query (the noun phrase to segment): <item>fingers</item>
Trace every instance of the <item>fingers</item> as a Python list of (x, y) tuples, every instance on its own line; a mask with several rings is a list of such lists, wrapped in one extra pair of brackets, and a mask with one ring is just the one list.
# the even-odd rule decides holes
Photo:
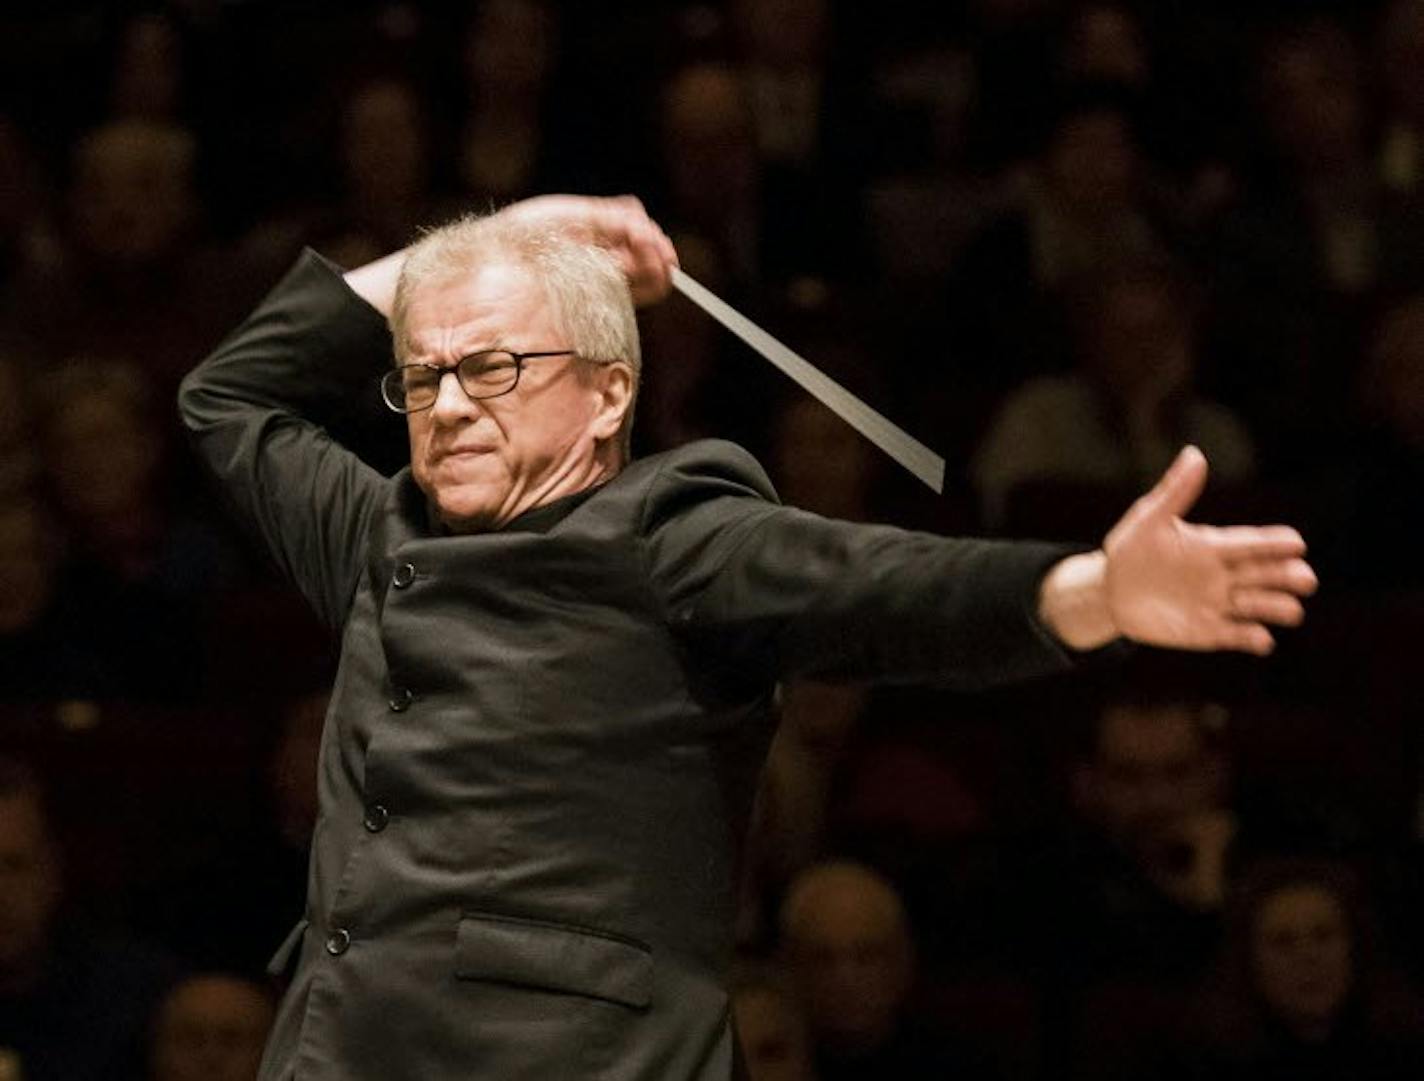
[(1311, 596), (1318, 587), (1318, 580), (1313, 570), (1305, 560), (1297, 558), (1274, 558), (1248, 561), (1233, 568), (1233, 586), (1239, 589), (1263, 589), (1283, 591), (1300, 596)]
[(1286, 626), (1298, 626), (1304, 619), (1304, 607), (1298, 598), (1292, 594), (1275, 590), (1246, 588), (1233, 590), (1229, 602), (1231, 616), (1240, 620)]
[(1229, 562), (1299, 558), (1306, 553), (1306, 544), (1301, 535), (1293, 527), (1277, 525), (1264, 527), (1240, 526), (1211, 528), (1211, 539), (1219, 554)]
[(1259, 623), (1222, 621), (1216, 631), (1214, 644), (1208, 648), (1244, 652), (1259, 656), (1268, 656), (1274, 649), (1275, 645), (1274, 638), (1266, 627)]
[(648, 215), (641, 201), (633, 195), (606, 198), (599, 201), (597, 235), (600, 243), (614, 252), (626, 276), (636, 305), (641, 306), (663, 298), (671, 290), (671, 268), (677, 265), (677, 256), (670, 238)]

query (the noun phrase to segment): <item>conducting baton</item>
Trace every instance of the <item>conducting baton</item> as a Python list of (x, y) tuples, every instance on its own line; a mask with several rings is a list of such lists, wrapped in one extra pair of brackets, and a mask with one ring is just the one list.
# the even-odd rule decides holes
[(675, 266), (670, 277), (673, 286), (792, 379), (937, 493), (943, 493), (945, 460), (719, 298)]

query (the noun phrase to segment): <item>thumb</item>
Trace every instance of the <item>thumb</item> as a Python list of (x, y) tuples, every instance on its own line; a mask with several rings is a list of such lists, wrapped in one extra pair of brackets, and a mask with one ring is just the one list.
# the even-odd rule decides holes
[(1181, 450), (1177, 457), (1154, 487), (1135, 502), (1116, 528), (1122, 529), (1136, 526), (1147, 519), (1160, 516), (1184, 517), (1204, 489), (1207, 472), (1206, 458), (1197, 447), (1189, 445)]
[(1146, 498), (1154, 504), (1153, 512), (1178, 517), (1185, 516), (1200, 496), (1205, 486), (1208, 473), (1207, 461), (1203, 453), (1194, 445), (1187, 445), (1179, 452), (1178, 456)]

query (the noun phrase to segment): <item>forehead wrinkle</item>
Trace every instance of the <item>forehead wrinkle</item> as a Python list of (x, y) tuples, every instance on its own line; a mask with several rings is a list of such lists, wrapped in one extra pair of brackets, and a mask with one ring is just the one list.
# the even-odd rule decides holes
[[(423, 339), (418, 333), (407, 336), (405, 359), (406, 363), (424, 363), (442, 366), (453, 366), (466, 356), (494, 349), (509, 348), (498, 334), (486, 340), (478, 340), (475, 336), (479, 331), (482, 320), (477, 317), (456, 325), (439, 327)], [(426, 341), (431, 343), (427, 348)]]

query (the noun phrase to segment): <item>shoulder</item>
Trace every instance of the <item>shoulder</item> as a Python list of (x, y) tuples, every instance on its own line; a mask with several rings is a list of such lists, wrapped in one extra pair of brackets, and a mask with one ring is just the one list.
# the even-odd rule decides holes
[(733, 442), (716, 439), (706, 439), (692, 442), (671, 450), (639, 459), (626, 468), (619, 478), (619, 483), (640, 490), (649, 498), (658, 498), (674, 492), (701, 491), (705, 497), (726, 496), (742, 496), (775, 503), (779, 501), (774, 488), (762, 466), (750, 452)]

